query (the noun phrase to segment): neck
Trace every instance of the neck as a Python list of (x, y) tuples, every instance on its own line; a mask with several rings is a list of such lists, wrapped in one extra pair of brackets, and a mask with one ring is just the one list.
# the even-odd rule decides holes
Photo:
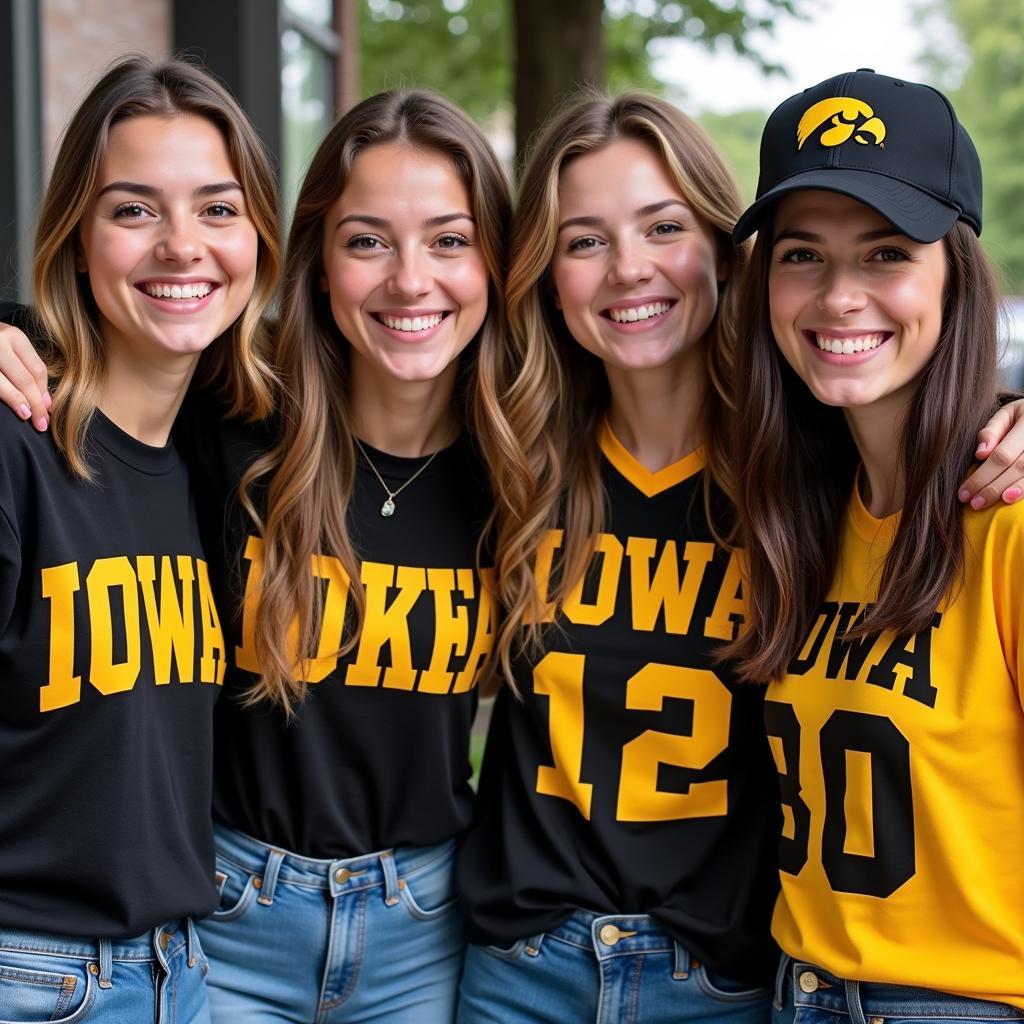
[(612, 398), (607, 417), (612, 430), (619, 440), (646, 469), (656, 472), (678, 461), (698, 447), (701, 442), (702, 410), (708, 384), (703, 364), (704, 348), (702, 344), (689, 350), (679, 359), (668, 365), (644, 370), (626, 370), (605, 364)]
[(105, 359), (104, 377), (97, 406), (118, 427), (142, 443), (159, 447), (166, 444), (198, 360), (198, 354), (177, 355), (159, 365), (133, 358), (131, 353), (118, 345), (105, 343)]
[(899, 439), (909, 404), (909, 396), (895, 393), (866, 408), (847, 408), (844, 413), (864, 468), (863, 498), (866, 508), (875, 518), (884, 518), (902, 508), (905, 496), (905, 483), (900, 456)]
[(350, 407), (354, 432), (358, 438), (376, 449), (396, 456), (417, 457), (437, 451), (451, 444), (459, 433), (460, 423), (454, 409), (454, 394), (458, 363), (451, 364), (438, 378), (425, 381), (402, 381), (373, 372), (359, 354), (352, 351)]

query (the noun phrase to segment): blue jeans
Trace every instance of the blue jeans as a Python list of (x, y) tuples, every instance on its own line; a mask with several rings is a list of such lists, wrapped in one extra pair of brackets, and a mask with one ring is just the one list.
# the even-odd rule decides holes
[(952, 1024), (985, 1020), (1024, 1021), (1024, 1010), (1001, 1003), (962, 997), (924, 988), (878, 983), (843, 980), (817, 967), (783, 955), (780, 963), (772, 1024), (834, 1024), (837, 1020), (842, 1024), (849, 1019), (849, 1024), (873, 1024), (877, 1021), (886, 1024), (923, 1024), (939, 1020)]
[(281, 851), (236, 831), (216, 826), (217, 868), (222, 896), (220, 908), (198, 925), (211, 968), (208, 980), (212, 1017), (215, 1024), (351, 1024), (370, 1021), (400, 1024), (449, 1024), (453, 1020), (464, 946), (461, 917), (454, 903), (454, 841), (428, 848), (398, 848), (349, 859), (316, 860)]
[(0, 1020), (6, 1024), (33, 1024), (45, 1022), (64, 1024), (209, 1024), (210, 1016), (205, 982), (206, 962), (190, 921), (170, 923), (138, 937), (120, 940), (94, 940), (41, 933), (0, 930)]
[(766, 1024), (770, 1019), (771, 988), (754, 988), (718, 977), (696, 961), (649, 916), (602, 915), (578, 910), (567, 922), (549, 932), (517, 942), (508, 948), (469, 946), (460, 989), (458, 1024), (671, 1024), (690, 1021), (719, 1024)]

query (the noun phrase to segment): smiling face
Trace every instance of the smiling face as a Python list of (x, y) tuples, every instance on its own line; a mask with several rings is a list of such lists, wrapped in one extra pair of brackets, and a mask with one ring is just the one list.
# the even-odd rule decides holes
[(480, 247), (468, 190), (450, 160), (441, 153), (400, 143), (387, 143), (369, 147), (357, 155), (343, 191), (324, 219), (322, 286), (329, 292), (331, 309), (338, 328), (352, 346), (356, 374), (367, 372), (382, 381), (432, 381), (444, 375), (454, 377), (458, 357), (484, 324), (488, 303), (488, 270)]
[(837, 193), (807, 189), (781, 199), (774, 219), (774, 240), (768, 284), (772, 330), (782, 354), (820, 402), (849, 409), (870, 407), (886, 399), (905, 397), (934, 352), (941, 333), (946, 263), (943, 241), (924, 244), (909, 239), (870, 207)]
[(681, 362), (698, 347), (712, 323), (717, 306), (717, 287), (725, 276), (725, 265), (719, 261), (712, 232), (691, 209), (656, 152), (648, 144), (627, 138), (570, 160), (559, 179), (559, 226), (552, 269), (556, 301), (575, 340), (609, 367), (625, 371), (658, 368)]
[(86, 273), (99, 312), (100, 330), (109, 359), (123, 349), (138, 361), (161, 364), (192, 360), (240, 316), (253, 291), (257, 266), (258, 234), (246, 211), (246, 200), (220, 131), (204, 117), (184, 114), (167, 117), (145, 115), (121, 121), (111, 129), (99, 179), (99, 190), (79, 225), (80, 269)]

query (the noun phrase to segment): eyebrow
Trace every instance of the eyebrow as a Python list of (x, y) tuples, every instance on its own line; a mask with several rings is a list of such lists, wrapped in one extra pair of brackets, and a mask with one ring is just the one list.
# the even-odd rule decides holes
[[(823, 236), (810, 232), (795, 230), (785, 230), (775, 237), (773, 245), (785, 240), (792, 240), (813, 243), (822, 243), (824, 240)], [(866, 243), (892, 237), (906, 237), (899, 230), (891, 226), (880, 228), (858, 235), (855, 241), (859, 243)]]
[[(163, 194), (163, 190), (145, 184), (123, 180), (112, 182), (103, 187), (98, 194), (97, 198), (113, 191), (120, 191), (152, 198), (156, 198)], [(230, 191), (243, 191), (242, 187), (237, 181), (225, 181), (199, 186), (193, 191), (193, 195), (199, 197), (224, 193)]]
[[(335, 230), (348, 223), (356, 222), (379, 228), (387, 228), (391, 226), (391, 222), (386, 219), (363, 213), (352, 213), (338, 221)], [(452, 212), (429, 218), (422, 223), (425, 228), (439, 227), (457, 220), (466, 220), (472, 223), (476, 223), (471, 214), (463, 212)]]
[[(641, 207), (634, 211), (634, 217), (641, 218), (652, 215), (670, 206), (677, 205), (689, 210), (688, 205), (682, 199), (670, 198)], [(564, 229), (571, 226), (584, 226), (593, 227), (600, 226), (603, 222), (601, 218), (590, 216), (582, 216), (568, 219), (560, 223), (557, 229), (559, 233)]]

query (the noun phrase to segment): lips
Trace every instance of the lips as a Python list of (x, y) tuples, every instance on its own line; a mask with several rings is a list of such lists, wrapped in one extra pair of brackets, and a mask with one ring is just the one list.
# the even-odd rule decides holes
[(446, 311), (424, 312), (410, 313), (398, 315), (382, 312), (372, 314), (375, 319), (391, 330), (412, 333), (417, 333), (430, 330), (438, 326), (450, 314)]
[(673, 301), (659, 299), (641, 303), (634, 303), (611, 306), (601, 312), (603, 316), (618, 324), (642, 322), (667, 313), (674, 305)]
[(847, 329), (841, 332), (808, 330), (802, 331), (808, 342), (824, 353), (849, 356), (872, 351), (884, 344), (892, 335), (892, 331), (863, 331), (859, 332)]

